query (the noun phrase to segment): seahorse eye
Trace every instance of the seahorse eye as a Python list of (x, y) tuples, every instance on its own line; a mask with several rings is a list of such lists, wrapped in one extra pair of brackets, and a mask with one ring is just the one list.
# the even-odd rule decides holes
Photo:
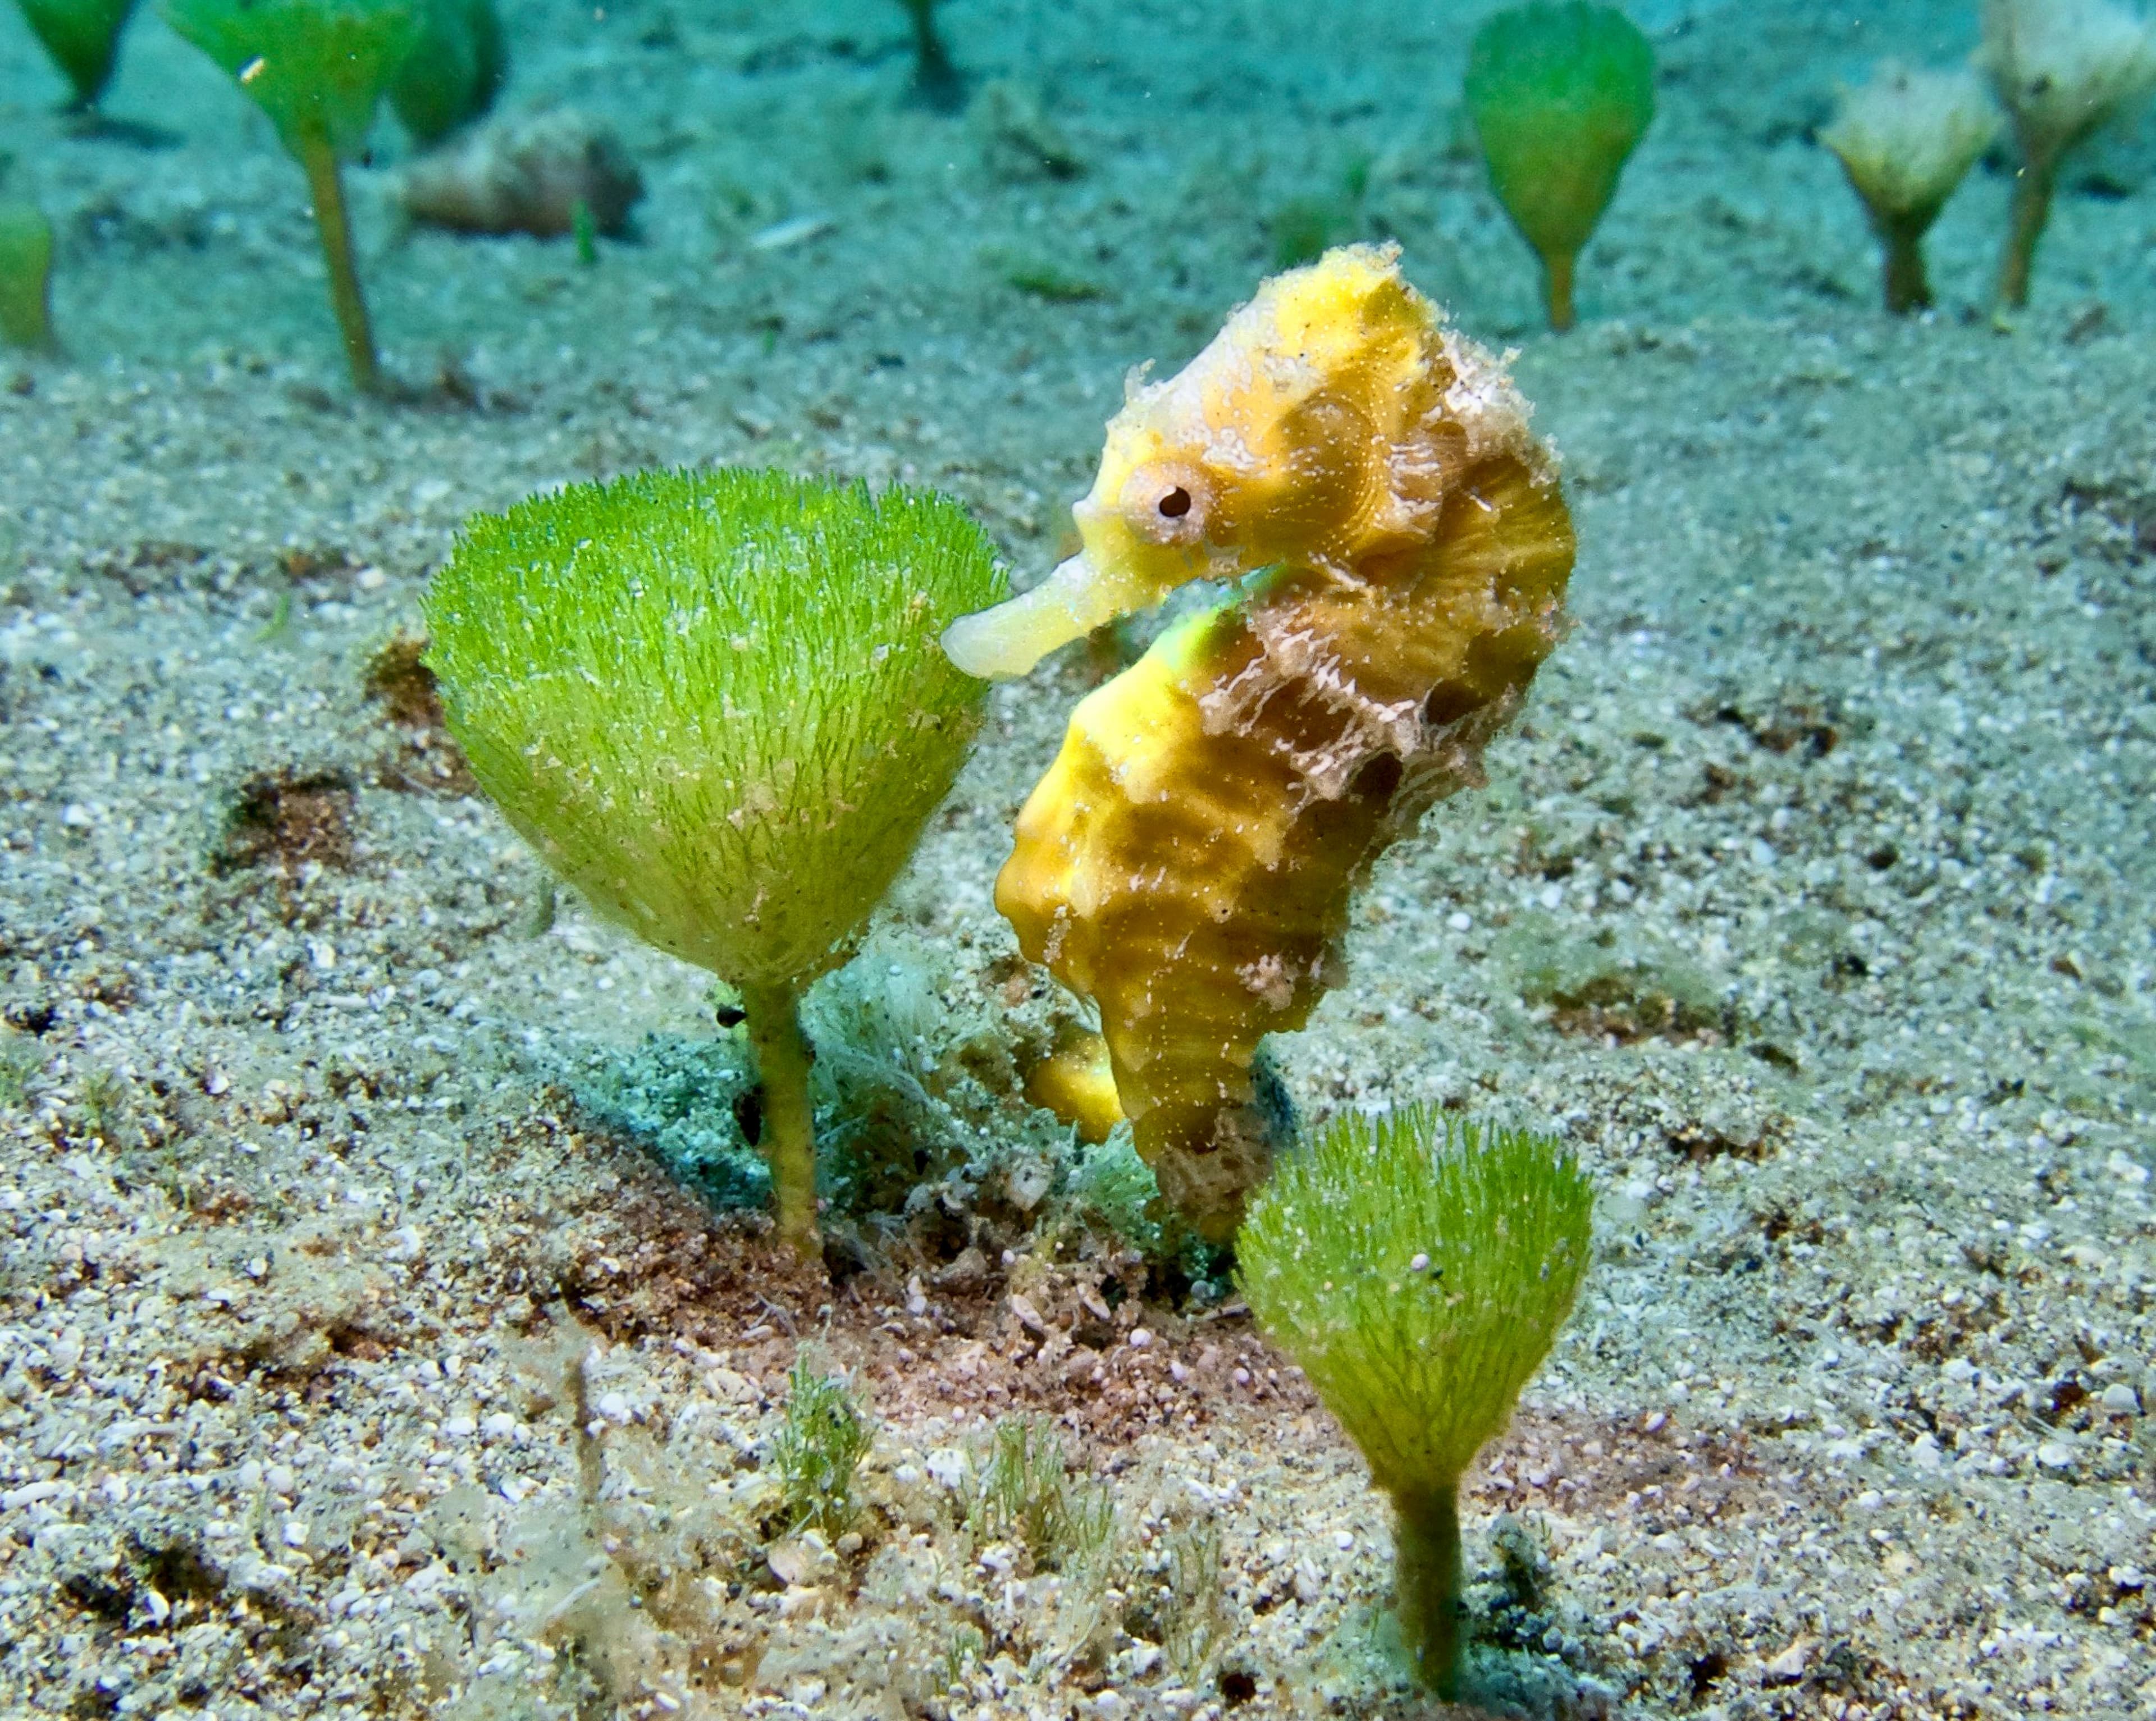
[(1127, 474), (1118, 497), (1117, 511), (1140, 538), (1160, 545), (1193, 545), (1204, 538), (1210, 529), (1217, 503), (1210, 478), (1197, 464), (1177, 458), (1162, 458), (1139, 464)]

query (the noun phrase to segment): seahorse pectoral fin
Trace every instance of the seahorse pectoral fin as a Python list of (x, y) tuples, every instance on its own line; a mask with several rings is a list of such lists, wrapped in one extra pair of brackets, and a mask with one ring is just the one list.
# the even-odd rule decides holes
[(1137, 606), (1126, 602), (1121, 582), (1104, 576), (1083, 552), (1060, 563), (1045, 581), (1028, 592), (991, 608), (959, 618), (943, 633), (941, 643), (947, 657), (961, 671), (986, 679), (1009, 679), (1025, 674), (1050, 653)]

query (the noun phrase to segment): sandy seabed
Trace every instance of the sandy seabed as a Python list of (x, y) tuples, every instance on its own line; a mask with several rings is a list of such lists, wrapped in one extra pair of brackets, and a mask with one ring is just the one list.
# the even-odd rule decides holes
[[(1979, 170), (1934, 235), (1935, 315), (1882, 318), (1863, 224), (1810, 128), (1874, 54), (1954, 58), (1974, 30), (1960, 6), (1663, 8), (1660, 118), (1585, 265), (1578, 332), (1538, 334), (1527, 263), (1455, 140), (1468, 10), (1448, 7), (945, 8), (976, 102), (958, 119), (911, 108), (896, 8), (511, 4), (515, 111), (571, 100), (613, 121), (648, 178), (640, 238), (579, 269), (567, 247), (400, 230), (393, 128), (353, 186), (376, 320), (407, 404), (356, 402), (340, 375), (300, 178), (257, 115), (152, 16), (136, 21), (110, 112), (165, 134), (70, 135), (28, 35), (0, 16), (0, 148), (59, 226), (62, 359), (1, 365), (0, 781), (0, 1708), (73, 1715), (1419, 1715), (1384, 1646), (1389, 1531), (1351, 1450), (1233, 1304), (1182, 1299), (1141, 1261), (981, 1186), (829, 1284), (782, 1273), (753, 1220), (714, 1214), (578, 1096), (575, 1072), (712, 1032), (698, 978), (559, 903), (416, 701), (367, 686), (461, 517), (552, 483), (660, 463), (745, 461), (940, 485), (966, 499), (1027, 579), (1053, 560), (1131, 364), (1179, 365), (1270, 266), (1270, 218), (1292, 199), (1331, 200), (1349, 233), (1398, 236), (1411, 275), (1516, 366), (1564, 465), (1581, 540), (1573, 630), (1477, 793), (1387, 858), (1358, 906), (1346, 983), (1278, 1056), (1303, 1115), (1431, 1099), (1559, 1131), (1598, 1182), (1598, 1257), (1573, 1321), (1466, 1498), (1482, 1708), (1533, 1714), (1846, 1718), (2156, 1714), (2152, 1162), (2150, 757), (2156, 740), (2156, 197), (2148, 139), (2118, 141), (2058, 210), (2029, 314), (1999, 327), (1983, 307), (2008, 181)], [(951, 1017), (1039, 1038), (1064, 1008), (988, 904), (1013, 815), (1088, 679), (1067, 660), (994, 694), (986, 739), (885, 915), (875, 958), (925, 964)], [(1118, 1509), (1111, 1555), (1057, 1573), (966, 1516), (964, 1467), (996, 1417), (1047, 1416)], [(878, 1424), (855, 1530), (773, 1541), (772, 1436), (801, 1346), (850, 1370)]]

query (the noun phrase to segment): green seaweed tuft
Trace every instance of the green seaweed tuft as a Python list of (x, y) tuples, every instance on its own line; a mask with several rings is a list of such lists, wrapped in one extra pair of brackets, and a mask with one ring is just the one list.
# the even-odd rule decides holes
[(984, 1455), (973, 1469), (967, 1523), (982, 1541), (1006, 1540), (1024, 1547), (1035, 1570), (1070, 1571), (1081, 1567), (1097, 1567), (1112, 1551), (1116, 1531), (1115, 1506), (1106, 1487), (1088, 1478), (1072, 1477), (1062, 1440), (1051, 1422), (1033, 1417), (1009, 1416), (997, 1422)]
[(492, 105), (507, 74), (507, 54), (501, 21), (493, 0), (424, 0), (418, 36), (388, 89), (388, 97), (398, 117), (421, 146), (431, 146), (485, 114)]
[(1553, 328), (1564, 330), (1573, 322), (1572, 289), (1575, 260), (1613, 197), (1621, 170), (1654, 116), (1654, 56), (1646, 38), (1620, 10), (1578, 0), (1554, 4), (1537, 0), (1488, 18), (1473, 40), (1466, 85), (1466, 101), (1498, 199), (1544, 264), (1546, 300)]
[(110, 82), (115, 65), (119, 38), (136, 0), (17, 0), (24, 18), (73, 88), (72, 107), (79, 112), (93, 109)]
[(789, 1399), (773, 1449), (788, 1534), (813, 1529), (833, 1539), (844, 1533), (860, 1512), (855, 1474), (872, 1442), (872, 1431), (843, 1376), (820, 1375), (804, 1355), (798, 1358), (789, 1375)]
[(50, 351), (54, 346), (49, 301), (54, 238), (49, 220), (35, 204), (22, 201), (0, 198), (0, 343), (28, 351)]
[(1482, 1445), (1500, 1430), (1568, 1312), (1588, 1261), (1592, 1197), (1589, 1182), (1554, 1142), (1528, 1133), (1463, 1124), (1419, 1107), (1375, 1122), (1353, 1116), (1337, 1121), (1282, 1166), (1255, 1201), (1238, 1239), (1241, 1290), (1261, 1329), (1292, 1355), (1358, 1447), (1396, 1508), (1400, 1620), (1419, 1677), (1448, 1697), (1458, 1684), (1459, 1481)]
[(831, 484), (757, 470), (654, 472), (566, 489), (470, 521), (424, 606), (447, 720), (479, 780), (552, 868), (607, 914), (659, 948), (716, 974), (739, 993), (764, 1085), (764, 1150), (773, 1170), (782, 1232), (798, 1250), (814, 1243), (809, 1060), (797, 1007), (804, 986), (844, 960), (955, 777), (979, 724), (984, 685), (954, 668), (936, 643), (942, 627), (1004, 590), (988, 539), (957, 504), (932, 493)]

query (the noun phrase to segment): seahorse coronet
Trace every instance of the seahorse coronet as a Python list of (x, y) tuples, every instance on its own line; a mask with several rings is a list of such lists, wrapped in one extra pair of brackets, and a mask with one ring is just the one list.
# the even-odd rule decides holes
[(1266, 1035), (1300, 1028), (1344, 971), (1341, 950), (1353, 893), (1377, 858), (1441, 799), (1481, 781), (1484, 748), (1517, 713), (1535, 671), (1560, 637), (1574, 543), (1552, 453), (1532, 436), (1503, 361), (1457, 334), (1400, 274), (1395, 248), (1349, 247), (1266, 283), (1185, 370), (1161, 382), (1133, 378), (1091, 494), (1074, 510), (1085, 550), (1058, 570), (1052, 604), (1019, 600), (954, 628), (954, 658), (1022, 668), (1073, 620), (1142, 607), (1199, 571), (1240, 581), (1224, 601), (1168, 628), (1142, 659), (1075, 708), (1062, 750), (1021, 811), (995, 896), (1026, 954), (1096, 1004), (1117, 1096), (1163, 1191), (1203, 1235), (1229, 1237), (1285, 1128), (1277, 1084), (1260, 1082), (1259, 1050)]

